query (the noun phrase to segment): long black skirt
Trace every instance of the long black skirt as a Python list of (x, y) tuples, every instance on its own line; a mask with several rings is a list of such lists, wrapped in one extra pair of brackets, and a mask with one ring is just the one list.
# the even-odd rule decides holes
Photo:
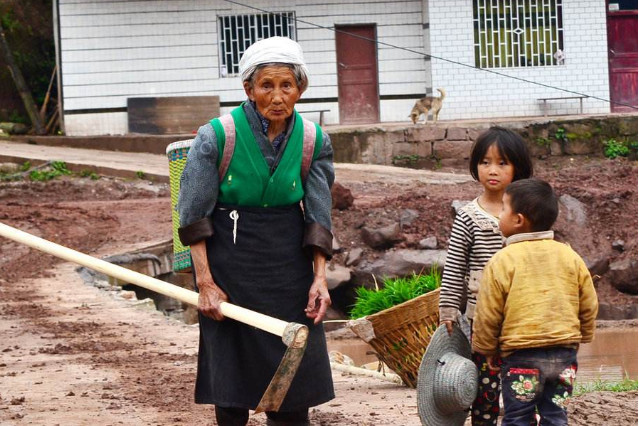
[[(279, 411), (293, 411), (321, 404), (334, 398), (334, 393), (323, 325), (314, 326), (304, 313), (313, 276), (312, 261), (302, 250), (304, 222), (300, 205), (273, 208), (217, 207), (213, 215), (214, 235), (206, 241), (209, 265), (215, 281), (227, 294), (231, 303), (289, 322), (306, 324), (310, 331), (306, 350), (297, 373)], [(226, 319), (220, 322), (200, 315), (200, 339), (195, 397), (196, 403), (213, 404), (223, 407), (233, 407), (255, 409), (281, 361), (286, 349), (280, 337), (231, 319)]]

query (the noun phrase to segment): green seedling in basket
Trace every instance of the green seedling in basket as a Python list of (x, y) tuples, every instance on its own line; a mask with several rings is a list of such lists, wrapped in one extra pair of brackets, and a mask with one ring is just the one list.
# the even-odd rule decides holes
[(439, 288), (441, 281), (441, 276), (437, 267), (433, 266), (428, 274), (414, 274), (408, 277), (388, 278), (383, 280), (383, 287), (380, 289), (375, 281), (376, 290), (372, 290), (365, 287), (360, 287), (356, 289), (357, 298), (350, 313), (352, 319), (361, 318), (387, 309)]

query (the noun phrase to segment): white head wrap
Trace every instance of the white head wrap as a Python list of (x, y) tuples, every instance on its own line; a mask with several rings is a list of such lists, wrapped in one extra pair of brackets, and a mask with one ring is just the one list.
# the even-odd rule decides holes
[(249, 79), (256, 69), (258, 65), (268, 63), (281, 63), (299, 65), (301, 68), (305, 78), (308, 79), (308, 70), (304, 61), (302, 48), (298, 43), (287, 37), (272, 37), (260, 40), (249, 46), (242, 56), (239, 65), (239, 69), (241, 76), (243, 82)]

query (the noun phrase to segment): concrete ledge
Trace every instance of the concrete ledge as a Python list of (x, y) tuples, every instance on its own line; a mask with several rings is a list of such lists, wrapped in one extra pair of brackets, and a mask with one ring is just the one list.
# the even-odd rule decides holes
[(157, 135), (141, 134), (129, 134), (110, 136), (112, 135), (83, 137), (79, 136), (13, 136), (9, 139), (12, 141), (37, 145), (93, 149), (130, 152), (141, 152), (159, 154), (165, 155), (167, 146), (173, 142), (193, 138), (194, 134)]
[[(619, 141), (637, 141), (637, 113), (623, 113), (591, 116), (538, 117), (453, 121), (441, 121), (436, 124), (389, 123), (358, 126), (328, 126), (323, 129), (330, 135), (334, 149), (335, 162), (393, 165), (408, 161), (413, 163), (423, 160), (439, 162), (462, 161), (467, 157), (473, 142), (490, 125), (499, 125), (510, 128), (520, 133), (527, 142), (533, 155), (539, 157), (554, 155), (603, 155), (603, 142), (613, 138)], [(130, 134), (118, 136), (67, 137), (59, 136), (13, 136), (8, 140), (29, 144), (143, 153), (165, 154), (166, 146), (175, 141), (193, 138), (193, 134), (159, 135)]]

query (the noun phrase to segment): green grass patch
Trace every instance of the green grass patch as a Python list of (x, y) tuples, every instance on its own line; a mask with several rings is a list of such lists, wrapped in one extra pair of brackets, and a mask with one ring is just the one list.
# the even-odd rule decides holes
[(91, 170), (85, 169), (81, 171), (79, 175), (84, 178), (89, 178), (92, 180), (96, 180), (100, 179), (100, 176), (93, 171)]
[(413, 274), (412, 276), (395, 278), (387, 278), (383, 280), (383, 287), (372, 290), (365, 287), (360, 287), (356, 289), (356, 301), (351, 310), (350, 315), (352, 319), (356, 319), (379, 312), (397, 305), (434, 290), (440, 286), (441, 282), (441, 276), (436, 266), (427, 274)]
[(68, 169), (65, 162), (61, 161), (52, 161), (47, 168), (34, 170), (29, 173), (29, 178), (33, 181), (47, 181), (63, 175), (71, 175), (72, 173)]
[(579, 383), (574, 384), (573, 396), (577, 396), (588, 393), (604, 391), (617, 392), (635, 391), (638, 390), (638, 381), (627, 378), (620, 381), (611, 381), (599, 379), (593, 382)]

